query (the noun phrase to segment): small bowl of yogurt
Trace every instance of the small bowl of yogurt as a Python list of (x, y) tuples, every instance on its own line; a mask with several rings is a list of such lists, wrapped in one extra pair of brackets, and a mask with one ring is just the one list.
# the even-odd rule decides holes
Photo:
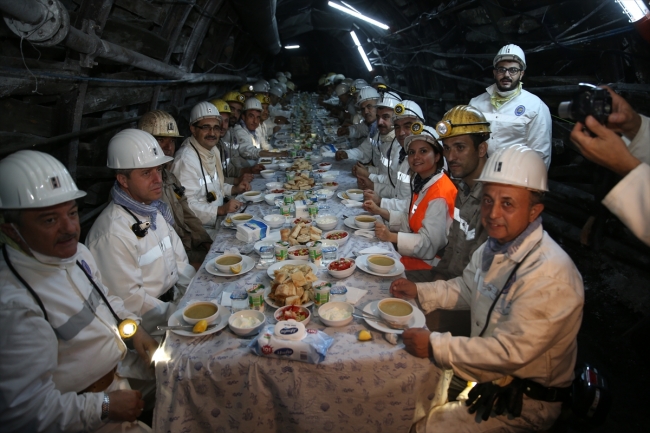
[(256, 310), (242, 310), (232, 314), (228, 320), (229, 327), (233, 333), (239, 336), (249, 336), (257, 334), (262, 329), (266, 322), (266, 317), (263, 312)]
[(323, 324), (329, 327), (338, 327), (345, 326), (352, 322), (352, 314), (354, 307), (350, 304), (346, 302), (328, 302), (319, 307), (318, 312), (318, 316)]

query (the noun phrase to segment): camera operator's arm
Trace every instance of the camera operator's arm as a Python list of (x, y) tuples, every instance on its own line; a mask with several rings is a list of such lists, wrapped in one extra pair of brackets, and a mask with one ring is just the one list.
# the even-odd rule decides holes
[[(571, 134), (572, 140), (585, 157), (623, 176), (622, 180), (613, 188), (601, 202), (614, 214), (644, 243), (650, 246), (650, 226), (645, 222), (650, 213), (650, 166), (646, 160), (644, 164), (632, 155), (623, 141), (616, 133), (603, 126), (589, 115), (586, 120), (586, 126), (597, 136), (591, 137), (580, 122), (576, 124)], [(647, 140), (643, 143), (646, 148), (650, 146)]]

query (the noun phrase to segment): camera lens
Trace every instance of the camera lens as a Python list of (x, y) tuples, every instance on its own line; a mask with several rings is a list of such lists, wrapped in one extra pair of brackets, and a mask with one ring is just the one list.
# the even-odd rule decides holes
[(575, 120), (572, 115), (572, 101), (564, 101), (559, 104), (558, 109), (558, 113), (559, 117), (564, 118), (571, 119)]

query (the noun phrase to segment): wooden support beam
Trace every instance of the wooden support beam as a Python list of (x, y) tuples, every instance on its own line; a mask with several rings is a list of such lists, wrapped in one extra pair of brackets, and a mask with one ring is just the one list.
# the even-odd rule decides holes
[(52, 108), (27, 103), (11, 98), (7, 98), (0, 101), (0, 111), (2, 114), (0, 117), (0, 130), (15, 133), (26, 133), (35, 135), (41, 137), (50, 137), (56, 134), (56, 125), (53, 118), (54, 114)]
[(158, 25), (162, 25), (165, 19), (166, 13), (165, 9), (141, 0), (116, 0), (115, 5), (127, 10), (135, 15), (145, 19), (150, 20)]

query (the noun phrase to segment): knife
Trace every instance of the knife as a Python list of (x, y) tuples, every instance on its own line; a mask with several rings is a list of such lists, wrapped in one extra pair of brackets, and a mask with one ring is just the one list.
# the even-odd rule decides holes
[[(191, 331), (194, 327), (194, 325), (177, 325), (173, 326), (157, 326), (157, 329), (160, 330), (164, 331), (171, 330), (189, 330)], [(216, 327), (216, 324), (212, 324), (212, 325), (207, 326), (206, 331)]]

